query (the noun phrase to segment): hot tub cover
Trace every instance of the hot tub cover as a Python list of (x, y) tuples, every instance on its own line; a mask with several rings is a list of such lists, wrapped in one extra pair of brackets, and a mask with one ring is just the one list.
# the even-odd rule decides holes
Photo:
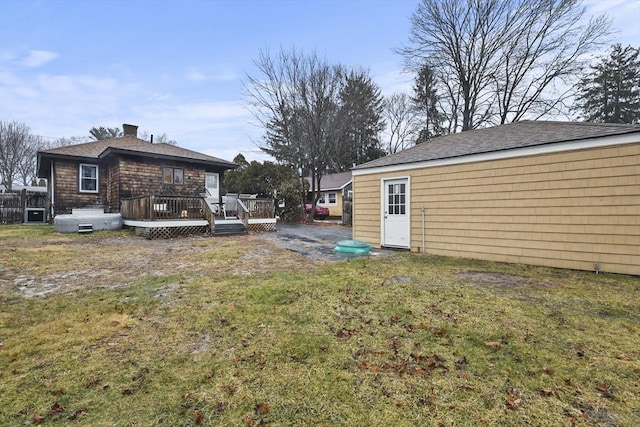
[(348, 253), (361, 254), (368, 254), (371, 249), (371, 245), (367, 243), (361, 241), (355, 240), (342, 240), (337, 243), (335, 249), (336, 252)]

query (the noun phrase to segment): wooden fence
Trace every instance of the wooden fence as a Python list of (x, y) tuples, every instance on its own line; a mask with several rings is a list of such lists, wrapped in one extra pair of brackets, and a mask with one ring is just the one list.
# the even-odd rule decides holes
[(25, 208), (46, 208), (47, 199), (45, 194), (28, 192), (25, 190), (17, 192), (5, 193), (0, 193), (0, 224), (19, 223), (24, 222), (24, 212)]

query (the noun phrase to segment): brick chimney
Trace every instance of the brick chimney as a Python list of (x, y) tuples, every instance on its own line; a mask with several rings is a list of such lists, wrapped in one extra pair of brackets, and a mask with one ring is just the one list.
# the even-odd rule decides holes
[(134, 125), (126, 124), (122, 124), (123, 130), (123, 136), (130, 136), (137, 137), (137, 132), (138, 126)]

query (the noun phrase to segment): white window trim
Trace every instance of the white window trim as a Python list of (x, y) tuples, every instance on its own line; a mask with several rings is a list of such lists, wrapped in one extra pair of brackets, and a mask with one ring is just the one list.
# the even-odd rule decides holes
[[(327, 205), (332, 206), (336, 206), (338, 198), (337, 197), (337, 192), (327, 192), (326, 195)], [(331, 202), (329, 197), (332, 193), (334, 196), (334, 202)]]
[[(78, 191), (81, 193), (99, 193), (99, 166), (95, 164), (87, 164), (81, 163), (78, 170), (79, 174), (78, 179)], [(82, 188), (82, 183), (83, 177), (82, 173), (83, 167), (88, 167), (95, 168), (96, 172), (96, 190), (86, 190)]]
[[(317, 204), (320, 206), (337, 206), (338, 204), (337, 192), (321, 192)], [(329, 194), (334, 194), (335, 196), (335, 202), (333, 202), (333, 203), (329, 201)]]
[(407, 220), (407, 227), (406, 231), (408, 239), (408, 246), (401, 246), (401, 248), (411, 249), (411, 175), (403, 175), (401, 176), (394, 176), (382, 178), (380, 180), (380, 189), (381, 193), (379, 195), (381, 204), (380, 217), (380, 247), (385, 247), (385, 223), (384, 219), (385, 213), (385, 186), (388, 181), (399, 180), (407, 180), (406, 196), (405, 200)]

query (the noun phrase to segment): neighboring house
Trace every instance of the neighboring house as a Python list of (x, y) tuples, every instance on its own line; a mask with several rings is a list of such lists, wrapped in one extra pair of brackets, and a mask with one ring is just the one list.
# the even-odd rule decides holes
[[(352, 173), (350, 171), (322, 176), (320, 183), (319, 196), (317, 205), (329, 208), (329, 216), (342, 216), (343, 212), (344, 201), (352, 199)], [(309, 177), (306, 181), (310, 181)]]
[(214, 197), (221, 198), (220, 184), (225, 170), (238, 167), (234, 163), (176, 146), (163, 143), (155, 144), (137, 138), (137, 126), (125, 125), (123, 137), (55, 148), (38, 152), (38, 177), (47, 179), (47, 194), (49, 202), (49, 214), (52, 219), (55, 215), (71, 213), (73, 208), (100, 207), (106, 212), (120, 212), (122, 199), (150, 195), (181, 196), (199, 196), (207, 189)]
[(443, 136), (400, 152), (355, 167), (353, 171), (353, 237), (378, 246), (405, 248), (417, 252), (555, 267), (640, 275), (640, 125), (524, 121), (515, 123)]

